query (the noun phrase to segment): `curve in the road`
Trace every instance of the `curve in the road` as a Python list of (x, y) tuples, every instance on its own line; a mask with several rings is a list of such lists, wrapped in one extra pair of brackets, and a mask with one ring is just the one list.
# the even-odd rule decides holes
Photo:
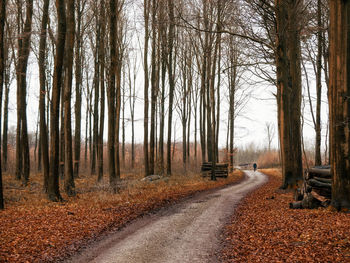
[(266, 176), (259, 172), (245, 171), (246, 179), (239, 184), (227, 187), (210, 193), (210, 194), (192, 198), (184, 202), (145, 218), (143, 218), (129, 225), (122, 230), (87, 248), (74, 258), (70, 259), (69, 262), (80, 262), (113, 263), (121, 262), (126, 263), (147, 262), (211, 262), (215, 261), (214, 254), (220, 243), (220, 233), (234, 211), (234, 208), (237, 204), (246, 194), (262, 184), (267, 180)]

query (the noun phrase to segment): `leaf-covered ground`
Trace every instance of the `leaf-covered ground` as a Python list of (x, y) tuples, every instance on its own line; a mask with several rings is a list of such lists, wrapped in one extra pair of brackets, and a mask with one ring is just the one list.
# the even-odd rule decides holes
[(197, 192), (222, 186), (231, 183), (236, 182), (242, 178), (242, 172), (236, 172), (225, 179), (220, 179), (214, 182), (202, 178), (198, 175), (186, 176), (174, 176), (167, 179), (154, 182), (142, 182), (138, 179), (128, 181), (119, 194), (113, 194), (108, 191), (108, 180), (98, 185), (95, 182), (96, 178), (84, 177), (76, 180), (78, 195), (73, 198), (63, 196), (66, 202), (58, 203), (48, 202), (42, 192), (41, 176), (32, 177), (29, 186), (23, 187), (9, 175), (4, 175), (6, 209), (0, 212), (0, 262), (55, 262), (66, 257), (87, 243), (103, 233), (120, 228), (128, 222), (148, 212), (153, 211)]
[(275, 170), (263, 170), (263, 172), (269, 175), (269, 182), (245, 198), (236, 210), (231, 223), (226, 227), (224, 235), (226, 240), (224, 248), (221, 254), (221, 262), (350, 262), (350, 214), (340, 213), (325, 209), (309, 210), (293, 210), (289, 209), (289, 204), (292, 200), (292, 194), (283, 192), (276, 190), (281, 184), (281, 176), (279, 171)]

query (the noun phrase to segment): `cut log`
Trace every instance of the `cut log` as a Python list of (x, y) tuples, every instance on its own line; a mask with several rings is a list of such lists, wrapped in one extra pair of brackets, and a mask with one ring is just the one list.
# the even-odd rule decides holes
[(300, 201), (296, 202), (293, 202), (289, 204), (290, 208), (293, 209), (302, 209), (303, 207), (302, 206), (302, 202)]
[(312, 178), (323, 183), (331, 184), (332, 183), (332, 179), (317, 177)]
[(330, 169), (322, 169), (314, 168), (310, 168), (308, 171), (308, 176), (310, 179), (316, 176), (316, 177), (327, 178), (331, 178), (331, 173)]
[(308, 179), (308, 184), (313, 187), (322, 188), (332, 189), (331, 188), (331, 184), (329, 183), (324, 183), (320, 181), (314, 179), (310, 179), (309, 181)]
[(314, 190), (310, 192), (312, 193), (310, 193), (313, 197), (321, 202), (323, 202), (327, 201), (327, 198), (324, 197), (320, 195), (315, 191)]
[(303, 200), (301, 201), (302, 203), (302, 207), (304, 208), (313, 209), (319, 207), (321, 204), (321, 202), (315, 198), (314, 198), (312, 194), (309, 193), (305, 195)]

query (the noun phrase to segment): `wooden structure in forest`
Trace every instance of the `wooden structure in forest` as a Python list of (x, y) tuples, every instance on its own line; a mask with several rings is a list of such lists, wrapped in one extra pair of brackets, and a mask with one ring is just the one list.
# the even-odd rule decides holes
[(332, 187), (332, 180), (331, 175), (330, 166), (318, 166), (305, 171), (304, 181), (302, 187), (297, 189), (294, 196), (295, 202), (290, 203), (290, 207), (295, 209), (300, 208), (306, 208), (311, 209), (319, 207), (327, 207), (330, 203), (331, 199)]
[[(218, 177), (222, 177), (227, 178), (228, 176), (228, 163), (216, 163), (215, 168), (215, 176)], [(201, 170), (203, 177), (210, 176), (211, 176), (212, 166), (212, 162), (203, 162), (201, 166)]]

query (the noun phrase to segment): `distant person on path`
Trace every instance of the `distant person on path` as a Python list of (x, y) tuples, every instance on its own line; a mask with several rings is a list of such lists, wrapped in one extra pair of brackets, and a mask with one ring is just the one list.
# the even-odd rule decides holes
[(257, 164), (255, 162), (253, 165), (254, 173), (257, 169)]

